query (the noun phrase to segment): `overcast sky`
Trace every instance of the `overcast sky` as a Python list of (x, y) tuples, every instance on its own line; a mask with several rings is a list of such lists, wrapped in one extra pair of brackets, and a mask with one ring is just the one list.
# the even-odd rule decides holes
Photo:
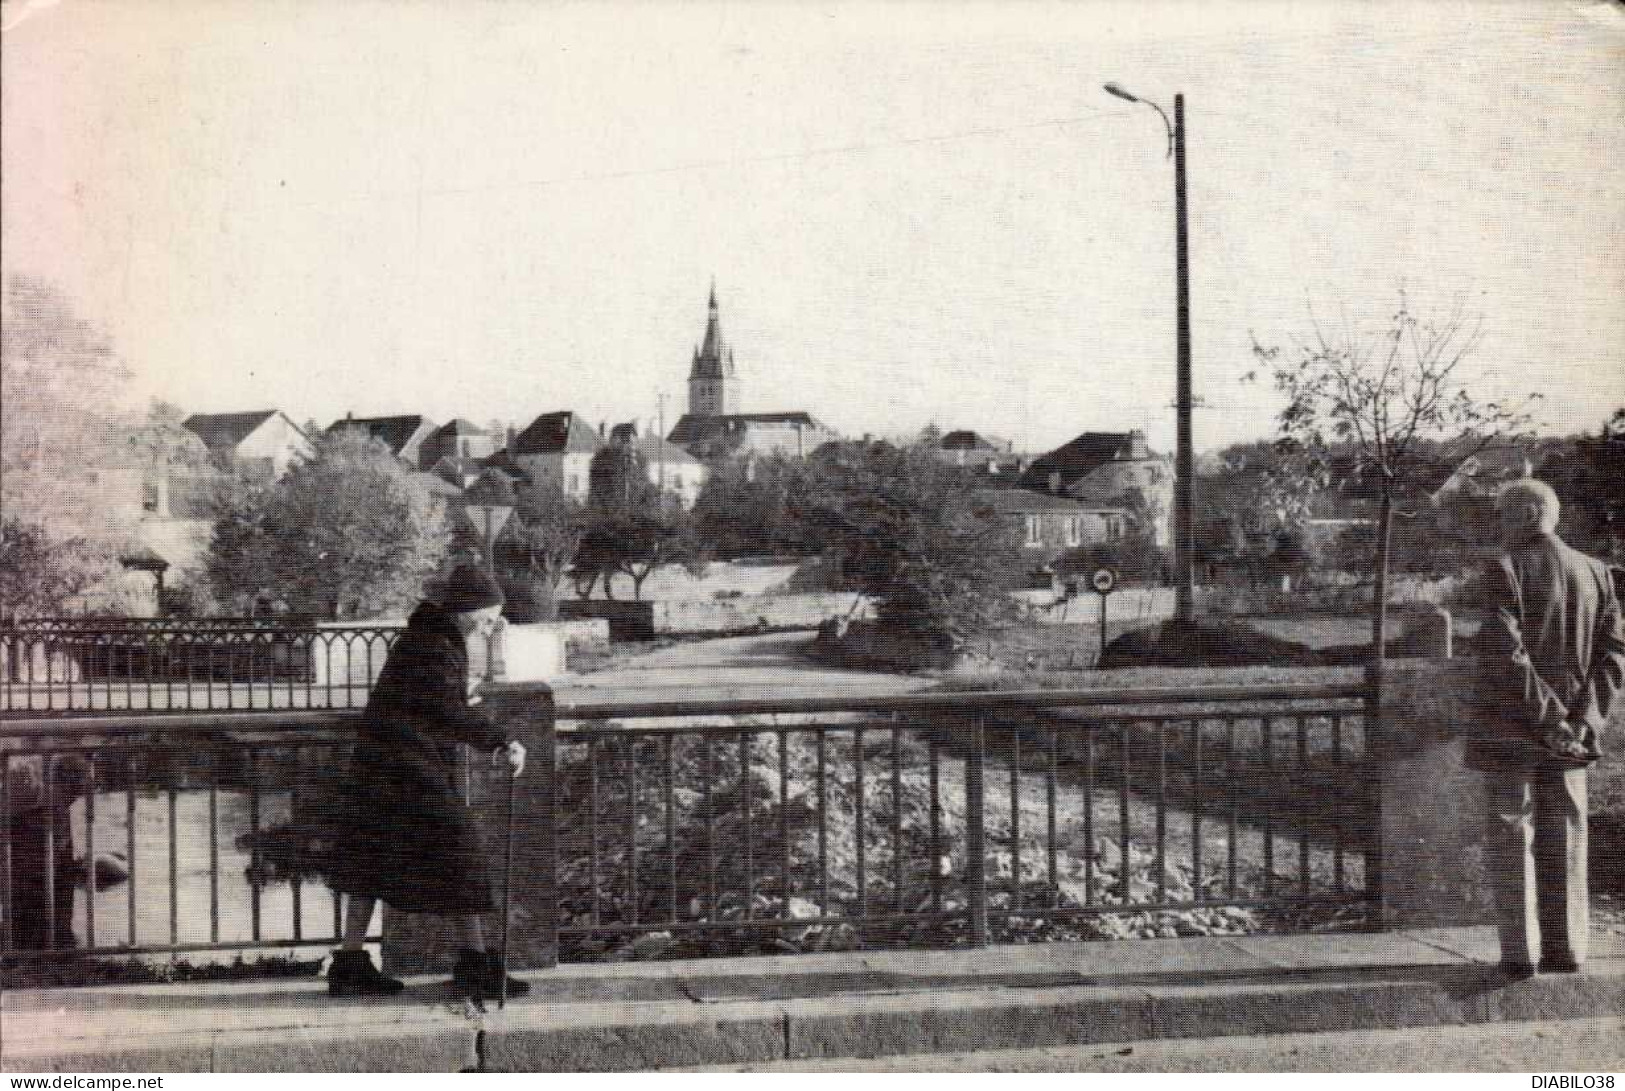
[(931, 4), (798, 5), (427, 3), (94, 3), (4, 2), (3, 267), (49, 278), (110, 335), (135, 374), (132, 397), (162, 396), (198, 412), (280, 407), (297, 420), (403, 413), (519, 421), (562, 407), (605, 421), (652, 418), (665, 391), (668, 429), (686, 401), (686, 375), (713, 276), (749, 410), (806, 409), (847, 434), (972, 427), (1042, 450), (1082, 430), (1147, 429), (1155, 446), (1171, 447), (1174, 340), (1173, 173), (1158, 115), (1102, 93), (1111, 79), (1171, 109), (1174, 92), (1186, 94), (1198, 449), (1270, 434), (1276, 402), (1267, 383), (1248, 385), (1251, 336), (1285, 342), (1320, 317), (1388, 314), (1402, 286), (1425, 312), (1461, 299), (1486, 322), (1470, 385), (1484, 398), (1542, 390), (1549, 429), (1594, 428), (1625, 396), (1625, 21), (1619, 5), (1575, 3)]

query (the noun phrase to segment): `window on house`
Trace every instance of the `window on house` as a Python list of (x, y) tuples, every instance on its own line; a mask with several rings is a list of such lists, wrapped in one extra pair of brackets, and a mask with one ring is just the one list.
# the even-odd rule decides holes
[(159, 486), (155, 483), (145, 483), (142, 487), (142, 497), (141, 504), (143, 512), (157, 513), (159, 503)]
[(1039, 515), (1027, 515), (1025, 519), (1026, 533), (1026, 546), (1031, 547), (1041, 545), (1041, 521)]
[(1068, 518), (1066, 524), (1066, 545), (1070, 547), (1078, 546), (1080, 542), (1081, 518), (1074, 516)]
[(1120, 516), (1109, 516), (1107, 520), (1107, 538), (1114, 541), (1120, 539), (1123, 535), (1123, 523)]
[(566, 490), (570, 494), (576, 494), (579, 490), (579, 476), (573, 473), (568, 476)]

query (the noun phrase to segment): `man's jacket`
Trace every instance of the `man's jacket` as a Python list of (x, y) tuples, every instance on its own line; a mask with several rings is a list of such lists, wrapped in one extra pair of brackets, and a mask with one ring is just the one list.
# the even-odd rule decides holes
[(1538, 534), (1500, 557), (1487, 571), (1484, 590), (1488, 614), (1480, 640), (1483, 659), (1484, 720), (1468, 741), (1465, 759), (1469, 767), (1487, 771), (1528, 764), (1539, 754), (1532, 743), (1544, 730), (1567, 722), (1598, 741), (1625, 681), (1625, 629), (1618, 593), (1607, 565), (1566, 545), (1554, 534)]

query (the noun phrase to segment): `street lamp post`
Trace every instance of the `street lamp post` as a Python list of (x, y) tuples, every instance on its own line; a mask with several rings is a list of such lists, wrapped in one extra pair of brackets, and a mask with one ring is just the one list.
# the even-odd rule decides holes
[(1175, 620), (1186, 623), (1194, 619), (1194, 551), (1192, 401), (1191, 357), (1183, 94), (1174, 95), (1174, 115), (1172, 122), (1158, 104), (1130, 93), (1114, 83), (1107, 83), (1103, 89), (1120, 99), (1153, 107), (1164, 121), (1175, 171), (1176, 262), (1176, 448), (1173, 534), (1176, 595)]

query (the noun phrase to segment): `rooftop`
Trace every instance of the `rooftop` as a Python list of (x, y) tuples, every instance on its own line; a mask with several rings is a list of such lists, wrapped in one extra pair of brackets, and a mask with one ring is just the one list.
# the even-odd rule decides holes
[(210, 451), (232, 450), (251, 434), (279, 411), (274, 409), (269, 410), (219, 414), (193, 414), (182, 423), (184, 427), (198, 436)]

